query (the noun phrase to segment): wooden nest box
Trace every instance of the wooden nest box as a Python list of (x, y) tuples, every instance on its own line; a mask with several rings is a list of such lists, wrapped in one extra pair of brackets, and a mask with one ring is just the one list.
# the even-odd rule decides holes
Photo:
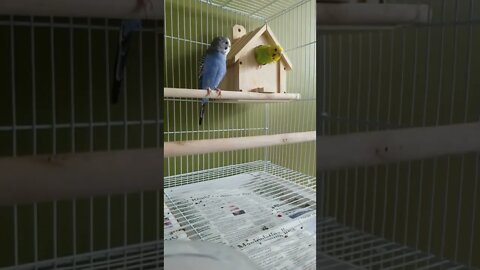
[(231, 50), (227, 56), (227, 73), (219, 87), (222, 89), (237, 91), (248, 92), (285, 93), (286, 93), (286, 72), (292, 70), (292, 65), (284, 51), (279, 61), (263, 65), (259, 65), (256, 60), (254, 50), (258, 45), (273, 45), (280, 44), (269, 27), (266, 24), (247, 34), (244, 27), (236, 24), (233, 28), (233, 37)]

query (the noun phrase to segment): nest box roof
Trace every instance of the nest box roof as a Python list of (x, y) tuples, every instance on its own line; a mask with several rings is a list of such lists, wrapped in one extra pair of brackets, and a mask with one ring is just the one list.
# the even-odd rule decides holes
[[(236, 63), (247, 51), (248, 45), (252, 41), (258, 38), (264, 34), (267, 39), (272, 45), (276, 44), (280, 44), (274, 35), (270, 27), (266, 24), (244, 35), (237, 39), (233, 40), (231, 49), (227, 57), (227, 63), (228, 65)], [(286, 69), (291, 71), (292, 67), (291, 62), (284, 52), (280, 59), (284, 64)]]

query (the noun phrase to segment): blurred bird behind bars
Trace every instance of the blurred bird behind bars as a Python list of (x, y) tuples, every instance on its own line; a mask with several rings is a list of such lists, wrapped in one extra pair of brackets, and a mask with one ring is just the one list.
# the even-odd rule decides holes
[[(160, 73), (163, 50), (163, 31), (159, 20), (143, 20), (143, 27), (132, 36), (122, 93), (118, 104), (110, 105), (110, 99), (114, 65), (119, 39), (120, 19), (19, 16), (0, 16), (0, 80), (3, 84), (3, 89), (0, 93), (0, 154), (4, 161), (18, 158), (48, 155), (123, 150), (143, 148), (160, 148), (162, 130), (160, 90), (163, 84)], [(85, 196), (60, 200), (0, 206), (0, 267), (24, 264), (76, 254), (77, 258), (70, 261), (74, 264), (92, 261), (92, 255), (78, 256), (91, 252), (99, 252), (105, 254), (116, 254), (114, 248), (161, 239), (159, 218), (161, 194), (157, 192), (116, 193), (106, 196)], [(72, 192), (63, 184), (65, 191)], [(153, 264), (162, 264), (158, 259)], [(48, 193), (46, 186), (43, 192)]]

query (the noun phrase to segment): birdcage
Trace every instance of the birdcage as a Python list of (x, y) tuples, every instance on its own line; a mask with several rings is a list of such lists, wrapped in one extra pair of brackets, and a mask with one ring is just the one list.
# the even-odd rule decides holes
[[(176, 239), (212, 241), (235, 247), (264, 269), (479, 269), (480, 240), (478, 207), (480, 150), (478, 72), (480, 67), (479, 30), (480, 3), (476, 0), (341, 0), (317, 1), (317, 27), (313, 0), (248, 1), (216, 0), (186, 0), (150, 1), (157, 12), (130, 13), (136, 1), (118, 0), (115, 7), (89, 1), (79, 5), (57, 1), (46, 7), (31, 0), (3, 1), (0, 7), (0, 67), (5, 91), (0, 92), (0, 248), (0, 268), (11, 269), (155, 269), (162, 266), (163, 243)], [(248, 68), (237, 76), (248, 81), (248, 72), (257, 72), (278, 80), (275, 84), (251, 89), (223, 89), (222, 95), (211, 93), (203, 124), (198, 124), (200, 101), (207, 94), (197, 86), (199, 61), (213, 38), (219, 35), (241, 40), (235, 30), (250, 36), (266, 29), (284, 49), (290, 71), (271, 75), (272, 66)], [(142, 29), (134, 35), (119, 104), (110, 104), (110, 93), (121, 18), (133, 17), (144, 19)], [(162, 200), (164, 204), (163, 237), (160, 217)], [(162, 135), (166, 152), (162, 169)], [(164, 101), (159, 100), (163, 86)]]
[[(305, 269), (315, 269), (315, 243), (316, 189), (315, 172), (316, 66), (315, 2), (311, 0), (251, 1), (229, 1), (165, 0), (164, 123), (164, 187), (165, 215), (168, 219), (165, 228), (165, 250), (169, 249), (169, 241), (175, 239), (208, 241), (225, 244), (241, 251), (263, 269), (291, 269), (298, 267)], [(199, 125), (200, 100), (207, 95), (207, 90), (199, 89), (198, 80), (199, 63), (213, 39), (218, 36), (230, 37), (233, 46), (227, 57), (227, 75), (221, 85), (221, 96), (212, 90), (205, 112), (203, 123)], [(284, 49), (280, 61), (262, 66), (253, 61), (254, 47), (260, 44), (269, 45), (279, 44)]]
[[(478, 188), (479, 178), (479, 112), (478, 69), (480, 62), (479, 45), (479, 1), (434, 0), (430, 1), (393, 1), (362, 1), (368, 3), (352, 3), (358, 1), (335, 1), (348, 3), (318, 3), (317, 11), (319, 22), (317, 35), (319, 102), (317, 131), (323, 135), (317, 138), (319, 173), (318, 189), (321, 200), (318, 208), (317, 247), (319, 252), (349, 264), (351, 268), (330, 266), (324, 269), (477, 269), (480, 265)], [(334, 15), (347, 10), (351, 12), (347, 18)]]
[[(473, 36), (478, 8), (473, 2), (446, 1), (325, 1), (318, 6), (319, 31), (315, 42), (318, 47), (316, 80), (319, 89), (321, 109), (317, 114), (321, 121), (317, 128), (322, 136), (317, 138), (318, 157), (317, 179), (320, 204), (317, 227), (317, 267), (328, 269), (463, 269), (476, 267), (476, 235), (478, 179), (478, 158), (477, 154), (458, 155), (478, 150), (478, 123), (478, 112), (477, 107), (478, 93), (474, 92), (471, 72), (478, 57), (472, 50), (476, 42)], [(284, 134), (310, 114), (310, 110), (297, 112), (294, 107), (300, 104), (305, 110), (304, 100), (310, 96), (293, 81), (304, 82), (311, 66), (305, 67), (312, 54), (308, 53), (301, 61), (287, 49), (287, 53), (293, 62), (293, 72), (288, 73), (287, 93), (300, 93), (300, 98), (287, 103), (245, 104), (246, 95), (237, 94), (224, 97), (233, 104), (213, 104), (208, 112), (206, 126), (198, 127), (196, 121), (199, 101), (195, 98), (193, 106), (187, 98), (204, 96), (195, 87), (196, 60), (203, 54), (210, 40), (218, 34), (216, 26), (227, 36), (230, 28), (222, 28), (222, 14), (235, 3), (207, 1), (207, 5), (183, 8), (174, 3), (166, 4), (172, 16), (166, 22), (166, 61), (166, 142), (167, 156), (184, 155), (166, 159), (165, 200), (168, 213), (178, 218), (174, 237), (223, 242), (228, 244), (237, 243), (228, 235), (243, 233), (240, 229), (236, 231), (209, 230), (210, 223), (202, 219), (202, 206), (215, 213), (214, 208), (199, 201), (195, 207), (185, 196), (199, 195), (210, 196), (236, 182), (235, 188), (251, 187), (260, 193), (285, 195), (276, 183), (285, 180), (310, 186), (300, 166), (308, 165), (300, 157), (307, 152), (303, 149), (297, 153), (282, 149), (290, 146), (269, 146), (256, 155), (256, 149), (225, 153), (220, 150), (238, 150), (237, 141), (247, 148), (256, 142), (257, 133), (229, 134), (221, 125), (232, 125), (230, 109), (239, 117), (257, 107), (266, 108), (268, 142), (273, 143), (276, 134)], [(297, 23), (305, 23), (300, 4), (288, 11), (249, 26), (250, 17), (233, 20), (232, 24), (246, 25), (247, 31), (252, 32), (265, 23), (270, 26), (280, 42), (287, 43), (308, 25), (296, 30)], [(234, 11), (252, 8), (247, 16), (273, 11), (278, 6), (250, 4), (240, 3)], [(260, 112), (238, 122), (242, 129), (258, 121)], [(291, 187), (293, 201), (307, 200), (310, 196)], [(208, 34), (203, 24), (198, 24), (195, 15), (205, 20), (211, 36), (205, 38), (202, 33)], [(265, 268), (283, 267), (282, 262), (297, 258), (291, 257), (280, 260)], [(295, 46), (307, 51), (312, 41), (306, 40)], [(191, 19), (190, 27), (180, 28), (183, 18)], [(308, 253), (309, 247), (295, 242), (297, 249)], [(189, 60), (191, 47), (202, 48)], [(274, 26), (275, 19), (281, 22), (280, 30)], [(202, 44), (189, 44), (193, 37)], [(249, 100), (261, 99), (259, 94)], [(280, 113), (268, 109), (280, 108)], [(272, 125), (268, 119), (278, 120)]]
[[(163, 1), (145, 1), (145, 7), (136, 7), (137, 1), (50, 1), (43, 3), (36, 1), (23, 0), (19, 1), (3, 1), (0, 7), (0, 64), (2, 88), (0, 92), (0, 210), (0, 269), (150, 269), (163, 264), (161, 255), (163, 251), (160, 220), (161, 192), (162, 121), (161, 116), (163, 33), (162, 29)], [(142, 28), (132, 34), (119, 102), (113, 105), (110, 100), (118, 48), (121, 19), (142, 19)], [(143, 153), (149, 152), (150, 158), (142, 160)]]

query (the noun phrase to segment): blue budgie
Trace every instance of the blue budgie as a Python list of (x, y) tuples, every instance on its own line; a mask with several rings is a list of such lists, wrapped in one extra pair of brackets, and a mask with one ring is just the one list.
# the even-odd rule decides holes
[(111, 103), (115, 105), (118, 101), (121, 90), (123, 78), (123, 74), (125, 69), (128, 51), (130, 46), (130, 42), (133, 32), (140, 30), (141, 26), (141, 20), (135, 19), (130, 19), (128, 20), (123, 20), (121, 26), (119, 36), (119, 42), (117, 50), (117, 55), (114, 68), (114, 79), (112, 88)]
[[(210, 46), (207, 50), (206, 55), (203, 56), (200, 62), (199, 77), (199, 88), (207, 90), (207, 96), (209, 95), (211, 90), (213, 89), (217, 90), (219, 95), (221, 94), (221, 90), (218, 87), (220, 83), (224, 77), (226, 73), (226, 57), (231, 48), (231, 44), (230, 40), (226, 37), (215, 37)], [(199, 125), (201, 125), (203, 120), (205, 111), (205, 107), (208, 102), (208, 97), (203, 98), (201, 103)]]

